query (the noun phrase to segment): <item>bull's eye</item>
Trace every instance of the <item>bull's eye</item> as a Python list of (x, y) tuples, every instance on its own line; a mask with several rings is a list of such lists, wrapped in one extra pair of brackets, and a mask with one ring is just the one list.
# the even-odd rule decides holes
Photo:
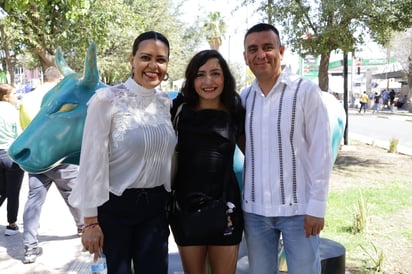
[(77, 107), (77, 104), (65, 104), (63, 105), (62, 105), (58, 111), (59, 112), (68, 112), (72, 110), (76, 107)]

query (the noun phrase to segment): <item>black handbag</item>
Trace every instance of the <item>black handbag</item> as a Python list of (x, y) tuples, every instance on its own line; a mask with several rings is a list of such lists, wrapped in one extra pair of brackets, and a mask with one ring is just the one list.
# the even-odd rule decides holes
[(198, 239), (210, 234), (217, 235), (229, 235), (232, 229), (230, 219), (228, 216), (227, 195), (227, 181), (228, 183), (230, 169), (227, 168), (224, 181), (223, 191), (221, 196), (218, 200), (201, 192), (195, 192), (191, 193), (184, 198), (181, 205), (176, 199), (175, 190), (172, 190), (172, 195), (169, 210), (169, 220), (172, 230), (181, 236), (187, 239)]
[(183, 237), (187, 239), (198, 239), (209, 234), (219, 234), (224, 235), (227, 225), (227, 218), (226, 213), (227, 207), (225, 203), (225, 199), (215, 199), (203, 193), (192, 193), (185, 198), (184, 206), (179, 205), (179, 204), (172, 194), (172, 205), (169, 217), (169, 219), (172, 229), (177, 231)]

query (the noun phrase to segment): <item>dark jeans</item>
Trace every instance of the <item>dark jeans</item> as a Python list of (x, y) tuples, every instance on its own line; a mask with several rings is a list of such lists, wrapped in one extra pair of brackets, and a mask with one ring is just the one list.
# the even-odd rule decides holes
[(98, 208), (98, 217), (100, 225), (104, 235), (103, 251), (106, 255), (108, 270), (108, 274), (127, 274), (132, 273), (131, 268), (131, 263), (133, 262), (135, 273), (144, 274), (167, 274), (168, 268), (168, 242), (169, 230), (166, 211), (166, 207), (168, 195), (163, 186), (159, 187), (143, 189), (128, 189), (120, 197), (112, 194), (107, 202)]
[(7, 198), (7, 219), (8, 223), (15, 223), (17, 220), (18, 211), (19, 207), (19, 199), (20, 191), (24, 175), (24, 171), (9, 157), (6, 150), (0, 148), (0, 186), (3, 190), (3, 193), (0, 193), (0, 205), (2, 204), (5, 198)]
[(360, 102), (360, 105), (359, 114), (362, 110), (363, 107), (364, 111), (365, 113), (366, 111), (366, 103), (364, 103)]

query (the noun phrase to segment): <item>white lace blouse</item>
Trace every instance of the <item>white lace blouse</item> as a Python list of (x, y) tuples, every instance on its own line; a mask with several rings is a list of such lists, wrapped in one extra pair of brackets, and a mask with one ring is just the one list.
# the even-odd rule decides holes
[(145, 89), (130, 78), (124, 83), (116, 86), (99, 89), (89, 101), (83, 136), (80, 162), (79, 181), (74, 188), (69, 198), (71, 204), (82, 209), (85, 217), (97, 216), (97, 207), (109, 200), (109, 192), (119, 196), (127, 189), (136, 188), (151, 188), (162, 185), (170, 192), (170, 170), (172, 154), (176, 143), (176, 137), (171, 124), (170, 113), (171, 101), (165, 93), (154, 89)]

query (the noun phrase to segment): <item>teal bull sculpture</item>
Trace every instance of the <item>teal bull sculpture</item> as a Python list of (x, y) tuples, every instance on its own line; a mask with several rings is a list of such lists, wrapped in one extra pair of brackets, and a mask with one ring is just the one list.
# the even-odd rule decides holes
[(65, 78), (60, 82), (45, 95), (42, 101), (40, 110), (29, 125), (17, 139), (13, 143), (9, 149), (9, 155), (16, 162), (26, 171), (32, 173), (41, 173), (52, 168), (60, 163), (67, 163), (78, 164), (79, 162), (83, 130), (87, 108), (87, 102), (97, 89), (106, 86), (100, 79), (96, 59), (96, 47), (94, 43), (91, 43), (86, 57), (83, 75), (74, 72), (67, 64), (64, 59), (63, 54), (60, 48), (57, 49), (56, 58), (56, 65)]
[[(40, 111), (25, 130), (13, 143), (9, 149), (9, 156), (26, 171), (32, 173), (41, 173), (48, 170), (61, 163), (79, 164), (83, 130), (87, 109), (87, 103), (96, 90), (107, 85), (100, 81), (97, 65), (95, 44), (91, 42), (86, 57), (83, 75), (74, 72), (65, 61), (61, 49), (57, 48), (56, 65), (64, 76), (63, 80), (48, 92), (43, 99)], [(346, 114), (341, 104), (330, 94), (323, 92), (322, 96), (327, 106), (330, 122), (332, 139), (331, 141), (333, 162), (336, 158), (346, 123)], [(242, 183), (243, 155), (238, 148), (234, 156), (234, 170), (239, 181)], [(178, 93), (168, 93), (172, 100)]]

